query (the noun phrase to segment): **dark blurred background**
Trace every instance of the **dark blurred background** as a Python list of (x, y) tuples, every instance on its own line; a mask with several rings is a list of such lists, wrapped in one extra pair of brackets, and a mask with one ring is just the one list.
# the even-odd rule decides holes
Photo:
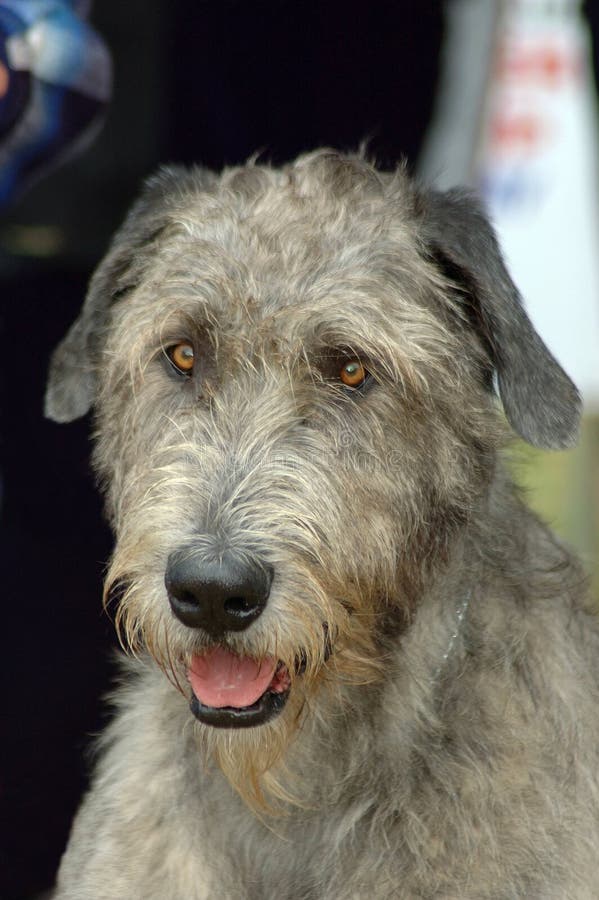
[(51, 883), (88, 773), (90, 737), (101, 729), (105, 715), (100, 697), (110, 688), (113, 627), (101, 608), (101, 579), (111, 542), (88, 465), (89, 422), (58, 426), (42, 419), (42, 398), (49, 354), (78, 312), (90, 273), (143, 179), (161, 162), (198, 162), (214, 167), (241, 162), (258, 150), (266, 160), (281, 162), (322, 144), (354, 150), (365, 137), (382, 165), (391, 166), (403, 157), (415, 164), (432, 111), (443, 25), (441, 3), (403, 0), (367, 3), (284, 0), (198, 0), (173, 4), (164, 0), (96, 1), (91, 19), (114, 55), (114, 94), (104, 129), (87, 153), (38, 184), (0, 221), (0, 275), (3, 380), (1, 443), (4, 492), (2, 524), (3, 664), (0, 755), (0, 896), (6, 900), (31, 897)]

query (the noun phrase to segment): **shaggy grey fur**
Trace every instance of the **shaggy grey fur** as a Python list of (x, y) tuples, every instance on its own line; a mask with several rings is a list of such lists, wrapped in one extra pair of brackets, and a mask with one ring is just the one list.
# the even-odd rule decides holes
[[(106, 589), (122, 638), (134, 653), (115, 695), (116, 717), (104, 737), (92, 786), (77, 817), (57, 882), (59, 900), (222, 900), (399, 898), (403, 900), (591, 900), (599, 895), (599, 633), (578, 564), (523, 504), (505, 472), (503, 453), (509, 434), (492, 389), (495, 378), (508, 422), (524, 439), (543, 447), (569, 446), (577, 438), (578, 393), (531, 327), (501, 257), (491, 228), (475, 201), (462, 192), (434, 193), (412, 184), (402, 170), (384, 175), (359, 158), (320, 150), (278, 170), (256, 164), (216, 174), (167, 168), (150, 180), (92, 280), (83, 312), (53, 357), (47, 397), (48, 416), (66, 422), (93, 408), (96, 422), (94, 460), (117, 541)], [(214, 636), (182, 624), (171, 612), (164, 580), (172, 553), (185, 553), (201, 567), (224, 557), (257, 561), (275, 574), (265, 610), (247, 629)], [(188, 667), (216, 642), (240, 656), (280, 660), (292, 680), (287, 702), (280, 714), (256, 728), (215, 728), (192, 717)], [(193, 372), (175, 373), (166, 355), (181, 341), (194, 347)], [(359, 361), (371, 376), (354, 390), (339, 379), (346, 362)]]

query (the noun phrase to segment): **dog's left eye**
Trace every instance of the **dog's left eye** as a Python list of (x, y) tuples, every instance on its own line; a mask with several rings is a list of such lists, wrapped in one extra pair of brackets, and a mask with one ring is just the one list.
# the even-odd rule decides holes
[(165, 352), (169, 360), (175, 369), (180, 373), (184, 375), (191, 375), (194, 367), (195, 355), (193, 346), (187, 342), (182, 342), (167, 347)]
[(350, 360), (345, 363), (340, 370), (339, 377), (343, 384), (347, 387), (355, 389), (364, 385), (369, 376), (368, 372), (359, 360)]

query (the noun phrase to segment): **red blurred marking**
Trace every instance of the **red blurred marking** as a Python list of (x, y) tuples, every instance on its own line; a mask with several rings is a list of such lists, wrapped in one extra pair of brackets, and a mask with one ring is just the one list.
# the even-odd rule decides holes
[(503, 146), (510, 144), (519, 144), (530, 150), (537, 145), (543, 136), (544, 130), (540, 121), (532, 116), (523, 116), (502, 117), (498, 116), (491, 122), (490, 129), (491, 141), (495, 144)]
[(519, 80), (533, 80), (554, 87), (568, 81), (580, 79), (583, 71), (583, 63), (580, 54), (565, 50), (555, 45), (547, 45), (528, 49), (504, 47), (500, 52), (497, 65), (497, 71), (500, 78), (511, 78)]

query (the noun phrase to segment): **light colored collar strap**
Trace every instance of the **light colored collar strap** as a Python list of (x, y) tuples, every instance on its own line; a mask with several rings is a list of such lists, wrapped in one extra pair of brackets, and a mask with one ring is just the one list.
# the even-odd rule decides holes
[(455, 612), (454, 628), (450, 637), (450, 639), (441, 661), (435, 673), (435, 678), (438, 677), (446, 664), (462, 631), (463, 623), (470, 605), (472, 593), (468, 592), (462, 599), (458, 605)]

